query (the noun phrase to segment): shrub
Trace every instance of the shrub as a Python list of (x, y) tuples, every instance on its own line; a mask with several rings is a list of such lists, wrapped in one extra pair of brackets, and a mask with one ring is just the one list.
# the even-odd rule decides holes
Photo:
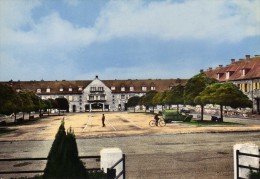
[(78, 151), (75, 136), (71, 128), (68, 131), (66, 135), (64, 124), (63, 120), (55, 137), (55, 139), (52, 145), (50, 152), (49, 152), (47, 164), (45, 169), (44, 172), (43, 178), (61, 178), (66, 179), (83, 178), (87, 178), (87, 173), (85, 168), (82, 162), (78, 157)]
[(257, 172), (250, 170), (249, 175), (248, 174), (249, 179), (259, 179), (260, 177), (260, 173), (258, 170)]

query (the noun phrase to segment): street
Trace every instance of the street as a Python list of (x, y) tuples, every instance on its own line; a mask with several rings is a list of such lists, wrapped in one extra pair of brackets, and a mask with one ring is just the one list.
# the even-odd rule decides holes
[[(196, 179), (229, 179), (233, 177), (233, 157), (232, 148), (234, 144), (239, 143), (252, 142), (260, 146), (260, 132), (240, 132), (236, 133), (208, 133), (186, 134), (168, 134), (162, 135), (158, 134), (154, 135), (119, 137), (111, 137), (84, 139), (78, 139), (77, 142), (80, 156), (85, 155), (99, 155), (99, 151), (103, 148), (108, 147), (116, 147), (121, 148), (126, 155), (126, 174), (127, 178), (132, 179), (138, 178), (161, 179), (161, 178), (168, 179), (176, 178), (181, 179), (185, 179), (189, 178)], [(0, 155), (1, 158), (27, 157), (47, 157), (50, 148), (53, 140), (45, 140), (43, 141), (25, 141), (1, 142)], [(16, 164), (16, 170), (20, 167), (35, 168), (32, 163), (28, 162), (21, 164)], [(1, 163), (1, 170), (11, 169), (5, 164)], [(44, 163), (41, 163), (37, 165), (44, 168)], [(85, 163), (88, 167), (91, 164)]]

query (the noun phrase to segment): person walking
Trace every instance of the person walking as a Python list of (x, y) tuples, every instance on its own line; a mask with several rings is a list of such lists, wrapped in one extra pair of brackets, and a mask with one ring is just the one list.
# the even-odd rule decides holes
[(105, 124), (105, 115), (103, 113), (102, 118), (102, 127), (103, 127), (107, 126)]

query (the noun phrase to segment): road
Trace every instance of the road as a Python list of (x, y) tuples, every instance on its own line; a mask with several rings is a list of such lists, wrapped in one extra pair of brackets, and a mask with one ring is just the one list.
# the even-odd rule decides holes
[[(183, 134), (160, 134), (139, 136), (98, 138), (84, 139), (78, 139), (77, 142), (79, 150), (79, 155), (99, 155), (99, 151), (103, 148), (108, 147), (120, 147), (127, 157), (126, 162), (127, 178), (132, 179), (162, 179), (171, 179), (175, 178), (180, 179), (229, 179), (233, 177), (233, 157), (232, 148), (234, 144), (239, 143), (252, 142), (260, 146), (260, 132), (241, 132), (233, 133), (205, 133)], [(44, 140), (42, 141), (14, 141), (0, 142), (0, 158), (17, 157), (46, 157), (52, 144), (52, 140)], [(20, 164), (13, 164), (18, 170), (20, 167), (35, 168), (33, 164), (26, 162)], [(11, 169), (5, 164), (1, 163), (0, 167), (2, 170)], [(86, 166), (91, 166), (87, 162)], [(39, 164), (39, 166), (44, 166), (44, 164)]]

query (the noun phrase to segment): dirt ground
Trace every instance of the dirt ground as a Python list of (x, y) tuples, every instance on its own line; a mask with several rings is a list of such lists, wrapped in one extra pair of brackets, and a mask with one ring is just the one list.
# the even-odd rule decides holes
[[(102, 120), (101, 122), (102, 113), (98, 112), (96, 113), (72, 113), (61, 116), (54, 116), (42, 119), (29, 125), (20, 125), (9, 127), (11, 129), (16, 129), (16, 131), (0, 136), (0, 141), (9, 141), (32, 140), (53, 140), (62, 119), (65, 118), (65, 125), (66, 129), (72, 126), (77, 139), (106, 137), (139, 135), (160, 134), (170, 134), (191, 133), (214, 132), (227, 132), (250, 131), (260, 131), (260, 120), (258, 119), (225, 118), (224, 121), (229, 122), (234, 122), (241, 125), (212, 126), (200, 127), (183, 124), (180, 122), (167, 123), (167, 125), (163, 127), (149, 127), (149, 121), (153, 120), (153, 114), (120, 112), (106, 112), (105, 115), (106, 119), (105, 121), (106, 127), (102, 127)], [(209, 120), (210, 116), (204, 116), (205, 120)]]

